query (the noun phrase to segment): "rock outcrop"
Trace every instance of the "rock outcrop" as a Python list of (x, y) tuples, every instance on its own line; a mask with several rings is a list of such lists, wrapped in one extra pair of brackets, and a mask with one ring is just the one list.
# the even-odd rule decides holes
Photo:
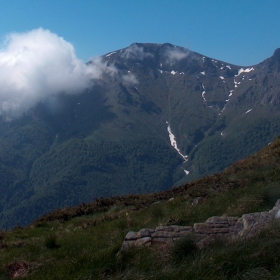
[(179, 226), (175, 225), (169, 226), (160, 226), (155, 229), (142, 229), (136, 233), (132, 231), (128, 232), (123, 243), (121, 250), (124, 250), (132, 246), (140, 247), (143, 246), (147, 246), (158, 243), (168, 243), (173, 242), (189, 234), (193, 234), (195, 237), (196, 243), (199, 248), (202, 248), (216, 240), (233, 241), (246, 237), (252, 237), (258, 233), (276, 219), (280, 219), (280, 200), (278, 200), (275, 205), (270, 211), (245, 214), (240, 217), (232, 217), (224, 216), (220, 217), (216, 216), (207, 219), (205, 223), (195, 223), (193, 227), (189, 226)]

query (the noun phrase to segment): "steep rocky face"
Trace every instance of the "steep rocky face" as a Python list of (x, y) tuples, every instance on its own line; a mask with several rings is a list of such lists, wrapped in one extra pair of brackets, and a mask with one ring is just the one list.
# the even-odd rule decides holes
[[(234, 89), (234, 76), (238, 74), (239, 67), (213, 59), (204, 56), (186, 49), (169, 44), (158, 45), (154, 44), (133, 44), (128, 48), (117, 51), (104, 56), (104, 59), (118, 68), (119, 75), (127, 75), (127, 77), (135, 77), (129, 81), (140, 87), (145, 86), (151, 82), (155, 84), (163, 82), (160, 86), (170, 95), (175, 99), (176, 89), (183, 92), (187, 89), (191, 90), (194, 95), (200, 92), (201, 102), (211, 106), (216, 106), (216, 110), (222, 110), (229, 94), (230, 90)], [(150, 97), (155, 98), (154, 94), (150, 89)], [(141, 79), (145, 77), (145, 81)], [(184, 96), (179, 97), (184, 98)]]
[[(147, 113), (153, 113), (156, 118), (157, 131), (153, 128), (154, 119), (146, 126), (146, 133), (150, 127), (149, 133), (156, 133), (162, 137), (166, 137), (166, 122), (170, 128), (176, 140), (177, 147), (183, 155), (189, 155), (188, 159), (183, 168), (188, 171), (188, 176), (183, 178), (181, 182), (189, 181), (214, 172), (218, 172), (240, 158), (245, 157), (266, 145), (278, 134), (279, 128), (279, 90), (278, 51), (270, 58), (257, 65), (247, 67), (237, 66), (204, 56), (186, 49), (169, 44), (132, 44), (130, 47), (105, 55), (104, 59), (117, 67), (119, 75), (114, 77), (114, 82), (122, 84), (117, 97), (119, 106), (126, 105), (125, 112), (130, 115), (132, 108), (139, 107)], [(130, 118), (131, 130), (141, 129), (140, 124), (148, 120), (143, 116), (139, 116), (136, 126), (133, 122), (133, 117)], [(113, 99), (108, 94), (108, 102)], [(115, 108), (116, 104), (109, 103)], [(124, 76), (126, 81), (121, 80)]]

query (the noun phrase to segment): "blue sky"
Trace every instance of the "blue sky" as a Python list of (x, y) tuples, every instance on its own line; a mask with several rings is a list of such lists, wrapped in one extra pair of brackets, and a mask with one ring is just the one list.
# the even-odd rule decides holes
[(78, 58), (87, 61), (93, 57), (129, 46), (132, 42), (170, 43), (188, 48), (201, 54), (235, 64), (245, 66), (256, 64), (271, 56), (276, 48), (280, 47), (280, 0), (239, 0), (235, 1), (225, 0), (147, 0), (31, 0), (0, 0), (0, 37), (2, 44), (6, 35), (12, 32), (26, 32), (41, 27), (49, 30), (74, 45)]

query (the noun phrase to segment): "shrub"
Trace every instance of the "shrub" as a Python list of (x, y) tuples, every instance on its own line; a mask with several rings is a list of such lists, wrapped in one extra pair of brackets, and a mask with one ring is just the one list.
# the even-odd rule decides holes
[(264, 189), (263, 198), (264, 202), (270, 207), (273, 207), (275, 204), (278, 198), (280, 198), (280, 182), (275, 182), (266, 187), (265, 191)]
[(45, 247), (48, 249), (55, 249), (60, 247), (57, 243), (57, 239), (55, 234), (52, 234), (48, 235), (45, 239)]
[(195, 238), (193, 235), (189, 234), (181, 238), (176, 242), (175, 242), (172, 254), (173, 256), (174, 261), (178, 262), (189, 256), (193, 256), (194, 254), (198, 249), (195, 242)]

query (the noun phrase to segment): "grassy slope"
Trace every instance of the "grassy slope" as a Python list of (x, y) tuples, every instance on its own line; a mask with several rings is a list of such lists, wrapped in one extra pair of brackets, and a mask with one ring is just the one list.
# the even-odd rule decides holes
[[(270, 209), (280, 195), (280, 137), (275, 142), (250, 158), (238, 162), (221, 173), (163, 192), (144, 195), (134, 195), (99, 200), (73, 208), (59, 209), (39, 219), (32, 225), (26, 228), (17, 228), (11, 231), (1, 233), (0, 244), (0, 279), (9, 279), (17, 267), (29, 264), (29, 270), (25, 279), (278, 279), (280, 275), (280, 229), (278, 225), (273, 226), (256, 238), (232, 244), (216, 244), (204, 250), (197, 250), (189, 240), (183, 240), (172, 247), (166, 246), (137, 249), (132, 249), (124, 253), (117, 254), (128, 230), (137, 230), (147, 227), (154, 228), (159, 225), (177, 224), (182, 225), (190, 225), (196, 222), (202, 222), (210, 216), (226, 214), (239, 216), (245, 213)], [(197, 197), (203, 197), (202, 202), (195, 206), (191, 206), (192, 201)], [(174, 201), (167, 201), (171, 197), (175, 197)]]

